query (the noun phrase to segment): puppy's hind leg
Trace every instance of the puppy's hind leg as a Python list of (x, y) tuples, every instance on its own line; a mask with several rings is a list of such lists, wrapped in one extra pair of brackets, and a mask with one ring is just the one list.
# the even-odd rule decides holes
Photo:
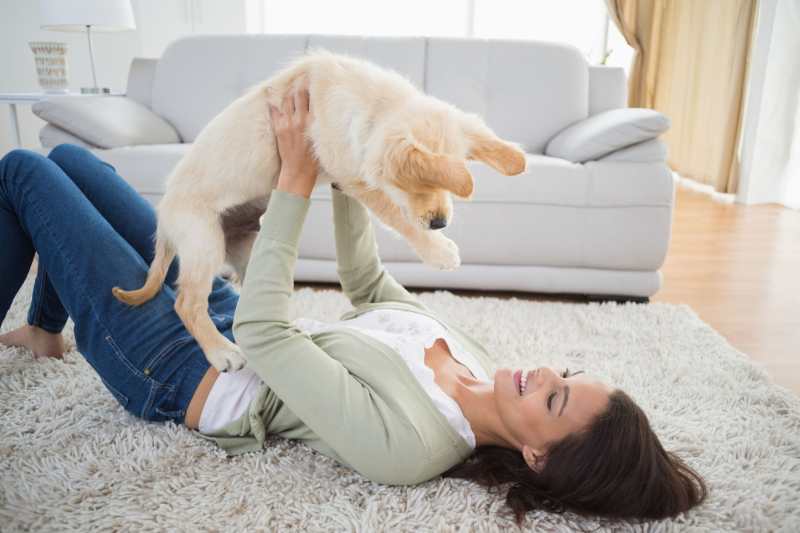
[(195, 221), (190, 227), (191, 234), (186, 234), (183, 239), (178, 240), (178, 253), (181, 262), (177, 284), (178, 288), (175, 309), (185, 325), (201, 347), (210, 363), (220, 372), (240, 370), (245, 364), (246, 359), (238, 346), (229, 340), (218, 331), (209, 316), (208, 305), (208, 298), (212, 288), (213, 277), (223, 264), (225, 244), (222, 231), (217, 221)]

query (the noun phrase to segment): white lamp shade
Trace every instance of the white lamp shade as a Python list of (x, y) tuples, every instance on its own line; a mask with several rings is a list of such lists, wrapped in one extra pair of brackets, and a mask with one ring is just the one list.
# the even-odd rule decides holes
[(84, 31), (87, 26), (91, 26), (93, 31), (122, 31), (135, 29), (135, 21), (130, 0), (40, 0), (41, 28), (50, 30), (71, 32), (76, 31)]

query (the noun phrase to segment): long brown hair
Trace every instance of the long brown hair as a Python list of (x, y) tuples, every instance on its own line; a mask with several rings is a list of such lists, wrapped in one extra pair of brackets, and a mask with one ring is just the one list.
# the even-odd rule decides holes
[(623, 391), (616, 390), (610, 394), (608, 408), (593, 420), (586, 430), (568, 436), (549, 448), (544, 465), (538, 473), (528, 466), (519, 450), (496, 446), (481, 446), (464, 462), (445, 472), (442, 476), (468, 479), (488, 488), (511, 482), (505, 503), (514, 512), (517, 524), (521, 525), (528, 510), (541, 509), (553, 512), (573, 511), (580, 514), (619, 518), (657, 519), (674, 516), (701, 503), (707, 497), (707, 488), (702, 478), (674, 454), (665, 451), (641, 408)]

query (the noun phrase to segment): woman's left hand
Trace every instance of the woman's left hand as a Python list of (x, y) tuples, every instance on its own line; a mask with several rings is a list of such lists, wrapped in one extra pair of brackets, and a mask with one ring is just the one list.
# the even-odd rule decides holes
[(310, 107), (309, 90), (305, 87), (285, 96), (280, 109), (269, 104), (270, 115), (272, 127), (276, 138), (281, 165), (277, 188), (278, 189), (308, 198), (315, 185), (319, 169), (318, 162), (313, 152), (312, 144), (306, 135), (306, 131), (313, 118)]

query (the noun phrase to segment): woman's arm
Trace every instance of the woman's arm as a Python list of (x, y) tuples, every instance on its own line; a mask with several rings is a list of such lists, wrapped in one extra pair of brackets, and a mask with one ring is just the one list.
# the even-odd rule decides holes
[(380, 260), (372, 222), (366, 208), (362, 203), (333, 187), (332, 192), (337, 260), (337, 270), (342, 288), (354, 306), (364, 303), (399, 301), (421, 305), (418, 299), (393, 278), (385, 269)]
[(293, 276), (300, 234), (310, 203), (309, 196), (316, 180), (317, 168), (304, 135), (308, 117), (300, 119), (282, 116), (308, 106), (306, 93), (286, 114), (272, 112), (282, 165), (278, 186), (271, 196), (258, 237), (254, 245), (235, 315), (233, 329), (236, 340), (247, 358), (247, 364), (304, 423), (336, 452), (343, 461), (362, 474), (375, 481), (389, 483), (411, 481), (418, 468), (409, 463), (408, 441), (414, 433), (411, 427), (401, 434), (387, 435), (386, 424), (409, 425), (398, 415), (368, 386), (351, 374), (344, 365), (317, 346), (309, 336), (289, 322), (288, 309), (293, 287)]

